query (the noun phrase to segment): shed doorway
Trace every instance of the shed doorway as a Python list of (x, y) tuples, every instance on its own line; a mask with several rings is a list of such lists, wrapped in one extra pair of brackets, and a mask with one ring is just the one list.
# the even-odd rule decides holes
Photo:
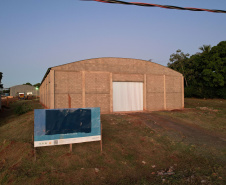
[(143, 83), (141, 82), (113, 82), (113, 110), (114, 112), (121, 111), (142, 111), (143, 109)]

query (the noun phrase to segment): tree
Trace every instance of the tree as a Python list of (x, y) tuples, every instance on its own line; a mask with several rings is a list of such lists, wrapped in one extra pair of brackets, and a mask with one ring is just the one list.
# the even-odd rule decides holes
[(37, 87), (38, 87), (38, 88), (42, 85), (39, 83), (37, 83), (32, 86)]
[[(216, 46), (212, 47), (212, 49), (210, 45), (204, 45), (198, 49), (202, 50), (202, 53), (197, 53), (188, 58), (189, 54), (184, 54), (181, 50), (177, 50), (176, 54), (170, 55), (170, 62), (167, 66), (179, 72), (181, 72), (184, 76), (186, 85), (185, 90), (185, 96), (189, 97), (212, 98), (216, 97), (221, 98), (226, 98), (226, 41), (222, 41)], [(188, 86), (189, 83), (189, 88)]]
[(224, 67), (225, 65), (223, 61), (224, 60), (222, 56), (221, 51), (222, 51), (226, 50), (226, 43), (225, 46), (219, 43), (218, 45), (213, 47), (212, 49), (210, 45), (203, 45), (202, 49), (203, 53), (198, 57), (196, 57), (195, 63), (197, 73), (198, 71), (199, 76), (197, 76), (197, 80), (201, 83), (203, 87), (208, 88), (219, 88), (224, 86), (225, 82), (224, 75), (225, 77)]
[(1, 71), (0, 74), (0, 83), (1, 85), (2, 76), (3, 78), (3, 73)]
[(187, 61), (188, 63), (188, 58), (189, 54), (184, 54), (179, 48), (176, 52), (176, 53), (170, 55), (170, 60), (169, 58), (170, 62), (167, 65), (168, 67), (177, 71), (183, 74), (185, 81), (187, 87), (188, 85), (187, 78), (186, 65)]
[(211, 83), (210, 85), (213, 87), (221, 87), (225, 86), (226, 82), (226, 41), (223, 41), (218, 44), (218, 45), (213, 47), (211, 50), (209, 58), (209, 62), (207, 66), (208, 70), (209, 71), (205, 70), (205, 72), (210, 74), (208, 80), (212, 82)]
[(1, 84), (2, 76), (3, 78), (3, 74), (4, 73), (0, 72), (0, 88), (3, 88), (3, 84)]
[(3, 90), (3, 93), (10, 93), (10, 90), (8, 88), (7, 90)]
[(209, 53), (211, 50), (211, 45), (204, 45), (198, 48), (203, 52), (201, 53)]
[(22, 85), (28, 85), (32, 86), (32, 84), (28, 82)]

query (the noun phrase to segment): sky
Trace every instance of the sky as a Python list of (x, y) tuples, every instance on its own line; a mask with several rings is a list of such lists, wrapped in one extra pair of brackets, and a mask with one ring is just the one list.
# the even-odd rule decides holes
[[(5, 88), (29, 82), (33, 84), (41, 82), (48, 68), (55, 66), (86, 59), (104, 57), (113, 57), (132, 58), (146, 60), (152, 59), (153, 62), (166, 66), (169, 61), (170, 55), (180, 49), (185, 53), (192, 55), (199, 51), (199, 47), (206, 45), (216, 46), (220, 41), (226, 40), (226, 14), (221, 13), (199, 12), (173, 10), (155, 7), (143, 7), (128, 5), (102, 3), (93, 1), (67, 0), (0, 0), (0, 72), (4, 72), (2, 82)], [(135, 2), (142, 2), (155, 4), (170, 5), (185, 7), (190, 7), (226, 10), (226, 0), (138, 0)]]

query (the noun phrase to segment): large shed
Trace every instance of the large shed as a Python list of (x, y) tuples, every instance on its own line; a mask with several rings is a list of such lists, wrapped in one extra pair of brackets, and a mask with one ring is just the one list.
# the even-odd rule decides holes
[(31, 95), (35, 96), (39, 95), (39, 90), (36, 89), (36, 87), (29, 85), (18, 85), (10, 87), (10, 96), (14, 96), (14, 97), (18, 96), (19, 93), (25, 93), (26, 96), (28, 94), (26, 93), (33, 94)]
[(161, 65), (148, 61), (136, 59), (122, 58), (97, 58), (95, 59), (91, 59), (79, 61), (62, 65), (49, 68), (42, 80), (40, 88), (40, 102), (48, 108), (71, 108), (100, 107), (102, 113), (106, 113), (122, 111), (144, 111), (181, 109), (184, 108), (184, 80), (182, 74)]

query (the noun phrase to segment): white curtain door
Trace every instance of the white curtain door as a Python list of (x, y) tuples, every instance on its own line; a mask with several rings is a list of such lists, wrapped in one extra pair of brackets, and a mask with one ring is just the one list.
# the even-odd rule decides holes
[(113, 82), (113, 111), (136, 111), (143, 110), (143, 83), (141, 82)]

